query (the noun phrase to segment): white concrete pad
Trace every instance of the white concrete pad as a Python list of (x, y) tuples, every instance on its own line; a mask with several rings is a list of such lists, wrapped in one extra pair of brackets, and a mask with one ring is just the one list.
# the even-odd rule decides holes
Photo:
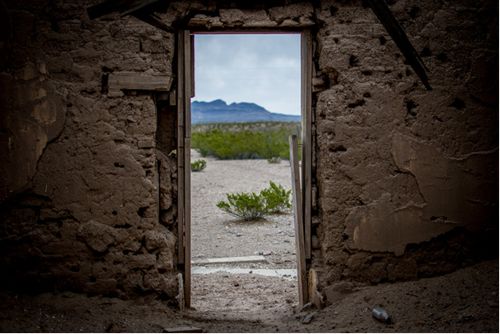
[(210, 258), (206, 259), (192, 260), (192, 265), (209, 264), (233, 263), (261, 262), (266, 262), (266, 261), (265, 257), (261, 255), (260, 255), (255, 256), (232, 257)]
[(279, 277), (294, 280), (297, 278), (297, 269), (264, 269), (242, 268), (220, 267), (210, 267), (192, 266), (192, 275), (200, 275), (217, 273), (219, 272), (233, 274), (250, 274), (266, 276), (273, 277)]

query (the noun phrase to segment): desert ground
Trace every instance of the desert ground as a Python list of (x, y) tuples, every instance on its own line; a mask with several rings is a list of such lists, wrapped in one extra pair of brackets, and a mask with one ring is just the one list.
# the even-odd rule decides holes
[[(202, 262), (210, 258), (252, 256), (262, 256), (264, 260), (246, 263), (218, 264), (194, 264), (202, 273), (192, 274), (192, 308), (181, 312), (171, 308), (163, 301), (151, 298), (129, 301), (99, 296), (88, 296), (66, 292), (48, 293), (32, 296), (3, 291), (0, 296), (0, 330), (4, 332), (168, 332), (184, 327), (196, 327), (205, 332), (499, 332), (498, 260), (483, 262), (440, 277), (424, 278), (415, 281), (369, 285), (353, 282), (341, 282), (331, 288), (331, 299), (326, 307), (320, 310), (312, 308), (298, 309), (297, 284), (294, 275), (280, 274), (280, 270), (294, 271), (295, 265), (295, 253), (292, 214), (273, 216), (259, 222), (243, 222), (219, 210), (215, 205), (227, 192), (258, 191), (268, 185), (269, 179), (290, 188), (290, 173), (288, 161), (283, 161), (279, 164), (270, 164), (265, 160), (220, 161), (208, 158), (207, 169), (192, 175), (192, 222), (193, 261)], [(391, 323), (382, 323), (372, 318), (371, 311), (374, 306), (382, 306), (392, 317)], [(259, 274), (262, 269), (277, 272), (271, 276)]]

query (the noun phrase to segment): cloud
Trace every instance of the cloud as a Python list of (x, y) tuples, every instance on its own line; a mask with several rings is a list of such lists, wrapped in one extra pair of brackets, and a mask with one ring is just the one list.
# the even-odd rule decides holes
[(195, 100), (204, 101), (209, 101), (220, 98), (229, 103), (236, 102), (254, 102), (273, 112), (289, 114), (300, 114), (300, 34), (232, 34), (228, 35), (222, 34), (204, 35), (195, 35), (195, 70), (196, 92)]

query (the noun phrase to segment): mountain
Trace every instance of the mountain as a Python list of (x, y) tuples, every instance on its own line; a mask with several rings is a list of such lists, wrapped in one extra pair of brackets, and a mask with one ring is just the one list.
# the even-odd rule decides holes
[(301, 118), (300, 116), (273, 113), (254, 103), (243, 102), (239, 103), (232, 103), (228, 105), (225, 101), (218, 99), (210, 102), (198, 101), (193, 101), (191, 105), (191, 110), (192, 124), (221, 123), (232, 123), (255, 122), (300, 122)]

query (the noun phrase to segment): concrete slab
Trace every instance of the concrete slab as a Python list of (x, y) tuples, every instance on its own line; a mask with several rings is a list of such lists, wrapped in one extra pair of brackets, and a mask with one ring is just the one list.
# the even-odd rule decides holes
[(217, 273), (240, 274), (249, 274), (266, 276), (271, 277), (278, 277), (293, 280), (297, 279), (297, 269), (264, 269), (242, 268), (220, 267), (210, 267), (192, 266), (192, 275), (200, 275)]
[(202, 259), (192, 260), (192, 265), (211, 264), (234, 263), (238, 263), (259, 262), (266, 262), (266, 258), (262, 255), (258, 255), (256, 256), (231, 257), (212, 258)]

